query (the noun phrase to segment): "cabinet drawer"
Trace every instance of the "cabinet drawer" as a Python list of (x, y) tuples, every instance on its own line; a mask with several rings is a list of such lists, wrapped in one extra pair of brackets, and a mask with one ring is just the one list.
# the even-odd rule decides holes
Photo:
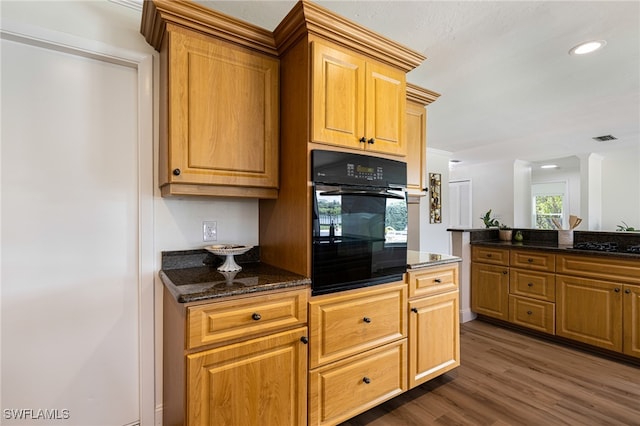
[(407, 390), (406, 349), (406, 338), (398, 341), (320, 368), (309, 372), (309, 425), (335, 425), (398, 395)]
[(491, 264), (509, 266), (509, 249), (503, 249), (497, 248), (478, 246), (472, 246), (472, 262), (479, 262)]
[(510, 259), (510, 266), (526, 269), (550, 272), (555, 272), (555, 255), (539, 251), (515, 250), (511, 250)]
[(557, 255), (557, 273), (600, 279), (604, 279), (610, 282), (619, 281), (640, 284), (640, 264), (637, 259), (621, 259), (610, 257), (606, 257), (571, 255)]
[(547, 302), (517, 296), (509, 295), (509, 322), (550, 334), (555, 334), (555, 304)]
[(321, 365), (406, 337), (407, 328), (406, 319), (406, 283), (395, 283), (388, 285), (381, 285), (355, 290), (313, 297), (309, 303), (310, 353), (310, 368), (315, 368)]
[(555, 274), (549, 273), (528, 271), (511, 268), (510, 273), (510, 283), (509, 288), (511, 294), (534, 298), (551, 302), (555, 302)]
[(409, 298), (453, 291), (458, 288), (458, 267), (456, 263), (449, 265), (437, 266), (408, 271), (407, 276), (409, 287)]
[(187, 348), (193, 348), (209, 344), (224, 342), (240, 338), (246, 338), (272, 332), (289, 327), (306, 324), (307, 318), (307, 312), (308, 290), (306, 289), (276, 293), (266, 293), (245, 298), (224, 301), (189, 307), (187, 313)]

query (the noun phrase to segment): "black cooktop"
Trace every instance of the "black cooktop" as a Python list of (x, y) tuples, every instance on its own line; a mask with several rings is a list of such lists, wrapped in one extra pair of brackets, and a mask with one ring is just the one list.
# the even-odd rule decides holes
[(617, 242), (596, 242), (591, 241), (587, 242), (583, 242), (575, 243), (573, 247), (575, 249), (595, 251), (608, 252), (621, 252), (636, 253), (640, 253), (640, 245), (628, 246), (626, 249), (620, 248)]

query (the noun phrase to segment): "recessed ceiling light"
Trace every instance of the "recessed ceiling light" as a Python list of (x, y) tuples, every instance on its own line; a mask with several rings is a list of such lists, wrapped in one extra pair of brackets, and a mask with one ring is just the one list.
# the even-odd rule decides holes
[(546, 165), (541, 165), (540, 168), (545, 169), (553, 169), (559, 167), (555, 164), (544, 164)]
[(593, 40), (595, 41), (590, 41), (582, 43), (570, 49), (569, 54), (572, 55), (581, 55), (590, 53), (600, 49), (606, 45), (606, 40)]

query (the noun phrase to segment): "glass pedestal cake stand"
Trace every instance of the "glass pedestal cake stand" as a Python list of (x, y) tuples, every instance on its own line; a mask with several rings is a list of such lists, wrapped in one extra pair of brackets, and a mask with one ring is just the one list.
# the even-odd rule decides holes
[(243, 254), (250, 250), (253, 247), (251, 246), (224, 244), (214, 245), (205, 247), (206, 250), (218, 256), (226, 256), (224, 263), (216, 269), (223, 272), (239, 271), (243, 268), (235, 262), (234, 256), (237, 255)]

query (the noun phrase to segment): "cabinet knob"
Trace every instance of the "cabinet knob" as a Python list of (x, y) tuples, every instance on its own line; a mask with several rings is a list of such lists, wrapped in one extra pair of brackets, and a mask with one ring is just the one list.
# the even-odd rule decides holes
[(411, 311), (415, 313), (418, 313), (418, 309), (414, 307), (410, 309), (412, 310)]
[(626, 289), (625, 292), (625, 294), (630, 294), (631, 292), (631, 290), (630, 289)]
[(529, 287), (533, 287), (533, 283), (528, 283), (527, 286)]
[(620, 288), (616, 288), (615, 287), (614, 292), (619, 293), (620, 292)]
[(300, 341), (304, 344), (308, 344), (309, 340), (308, 341), (308, 337), (304, 336), (303, 335), (300, 339)]
[(261, 315), (258, 313), (253, 313), (252, 315), (252, 319), (257, 321), (261, 319)]
[(505, 270), (502, 272), (504, 275), (508, 274), (508, 272), (509, 271)]
[(532, 315), (533, 313), (533, 312), (529, 310), (528, 312), (527, 310), (527, 314), (529, 315)]
[(178, 176), (181, 174), (181, 170), (178, 168), (177, 168), (172, 171), (173, 175)]
[(366, 323), (371, 323), (371, 318), (367, 317), (364, 317), (363, 320)]
[(361, 143), (366, 143), (367, 141), (365, 137), (364, 136), (360, 138), (359, 141)]
[(369, 144), (373, 144), (375, 143), (375, 139), (373, 138), (371, 138), (367, 140), (368, 145)]
[(486, 255), (486, 257), (491, 258), (492, 256), (492, 254), (490, 253)]
[(532, 258), (528, 258), (527, 261), (527, 262), (532, 263), (533, 263), (533, 259)]
[(369, 384), (371, 383), (371, 379), (365, 376), (365, 378), (364, 376), (362, 380), (365, 384)]
[(433, 282), (437, 283), (441, 283), (443, 281), (439, 278), (437, 278), (433, 280), (435, 281)]

